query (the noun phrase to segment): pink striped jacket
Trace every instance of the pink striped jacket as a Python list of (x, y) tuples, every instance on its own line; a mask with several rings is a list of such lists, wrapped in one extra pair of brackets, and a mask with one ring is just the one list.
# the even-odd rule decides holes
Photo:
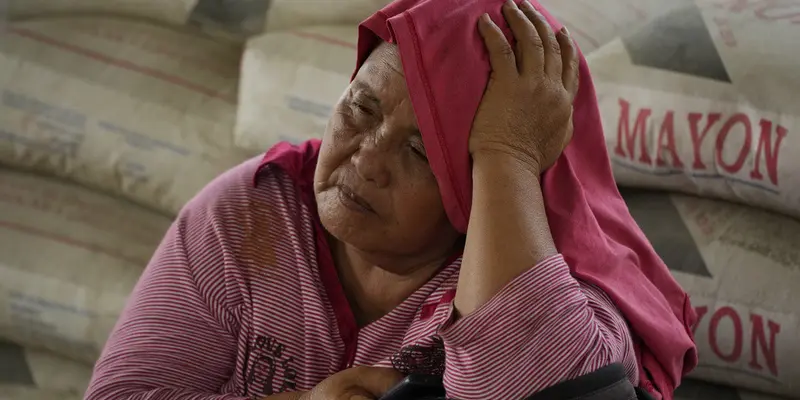
[(459, 274), (460, 258), (454, 258), (440, 272), (387, 315), (359, 330), (347, 303), (316, 215), (310, 188), (313, 163), (307, 163), (303, 173), (293, 178), (268, 157), (250, 160), (217, 178), (187, 205), (171, 227), (135, 289), (100, 358), (86, 396), (87, 400), (234, 400), (258, 398), (281, 392), (309, 390), (329, 375), (353, 365), (393, 366), (406, 350), (427, 350), (429, 355), (444, 354), (444, 377), (448, 396), (461, 399), (519, 399), (564, 380), (585, 374), (613, 362), (622, 362), (635, 385), (638, 375), (630, 332), (620, 312), (600, 289), (574, 279), (560, 254), (542, 261), (508, 284), (501, 292), (476, 312), (452, 322), (452, 301)]

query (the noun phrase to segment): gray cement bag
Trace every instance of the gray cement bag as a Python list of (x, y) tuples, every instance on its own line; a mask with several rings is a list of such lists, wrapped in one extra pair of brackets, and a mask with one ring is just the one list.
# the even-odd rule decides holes
[(733, 386), (793, 397), (800, 397), (800, 269), (800, 221), (769, 212), (725, 202), (682, 195), (643, 191), (639, 189), (621, 189), (633, 216), (681, 285), (690, 295), (699, 319), (695, 327), (695, 339), (699, 349), (700, 365), (690, 377)]
[(598, 95), (608, 149), (617, 181), (624, 186), (649, 187), (713, 197), (765, 208), (800, 218), (800, 161), (796, 155), (800, 150), (800, 72), (800, 0), (671, 0), (674, 9), (639, 29), (602, 47), (588, 57)]

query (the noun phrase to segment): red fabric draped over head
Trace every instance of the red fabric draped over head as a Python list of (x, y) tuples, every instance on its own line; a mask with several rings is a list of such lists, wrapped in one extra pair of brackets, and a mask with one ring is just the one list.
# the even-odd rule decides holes
[[(617, 189), (612, 175), (593, 85), (585, 59), (580, 57), (580, 89), (574, 104), (574, 138), (557, 163), (545, 173), (542, 183), (550, 226), (558, 249), (565, 257), (575, 277), (599, 286), (613, 299), (628, 321), (632, 329), (640, 365), (642, 386), (649, 389), (653, 386), (668, 399), (683, 375), (696, 366), (697, 358), (690, 327), (696, 319), (686, 294), (676, 282), (630, 215)], [(359, 29), (357, 70), (380, 41), (392, 42), (399, 47), (407, 85), (431, 166), (438, 183), (448, 218), (459, 231), (466, 232), (470, 212), (472, 188), (468, 138), (473, 119), (488, 81), (490, 70), (488, 55), (477, 28), (478, 18), (485, 12), (512, 38), (500, 11), (504, 0), (397, 0), (363, 22)], [(562, 27), (535, 0), (532, 4), (544, 14), (556, 30)]]

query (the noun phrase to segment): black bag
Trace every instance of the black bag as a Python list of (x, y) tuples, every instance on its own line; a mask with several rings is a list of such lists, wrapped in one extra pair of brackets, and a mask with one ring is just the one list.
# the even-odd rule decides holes
[[(544, 390), (529, 397), (524, 400), (653, 400), (652, 396), (642, 389), (633, 387), (626, 375), (624, 368), (621, 364), (612, 364), (594, 372), (569, 381), (563, 382)], [(388, 393), (380, 400), (452, 400), (441, 395), (444, 391), (440, 378), (419, 375), (409, 377)], [(489, 400), (506, 400), (504, 399), (485, 399)], [(438, 383), (434, 383), (438, 378)]]

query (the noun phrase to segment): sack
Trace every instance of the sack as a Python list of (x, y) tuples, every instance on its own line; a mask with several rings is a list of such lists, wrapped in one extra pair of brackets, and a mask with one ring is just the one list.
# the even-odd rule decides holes
[(249, 41), (242, 61), (242, 77), (239, 95), (239, 108), (237, 116), (235, 134), (236, 145), (253, 152), (262, 152), (278, 141), (300, 142), (312, 138), (322, 137), (333, 108), (347, 87), (356, 62), (357, 29), (355, 25), (310, 27), (286, 32), (264, 34)]
[[(354, 27), (392, 1), (389, 0), (226, 0), (197, 0), (191, 19), (207, 29), (216, 30), (247, 36), (267, 32), (285, 31), (313, 25), (350, 25)], [(673, 3), (660, 0), (540, 0), (542, 4), (563, 23), (567, 25), (583, 51), (587, 53), (619, 36), (624, 31), (643, 24), (671, 7)]]
[(0, 40), (0, 164), (56, 175), (121, 196), (173, 215), (201, 188), (220, 173), (244, 160), (246, 156), (234, 150), (232, 142), (238, 80), (239, 48), (152, 25), (120, 19), (70, 18), (10, 23)]
[(7, 400), (37, 400), (41, 399), (52, 400), (82, 400), (84, 396), (70, 392), (33, 388), (20, 385), (10, 385), (0, 384), (0, 399)]
[(700, 364), (690, 377), (774, 394), (800, 397), (800, 339), (800, 246), (796, 245), (800, 234), (800, 221), (752, 208), (714, 200), (626, 188), (621, 190), (633, 216), (683, 288), (689, 293), (698, 316), (694, 334), (699, 351)]
[(138, 206), (59, 181), (27, 174), (0, 169), (0, 338), (28, 347), (48, 350), (65, 357), (90, 363), (96, 360), (130, 293), (170, 224), (170, 219), (143, 209)]
[(42, 399), (53, 400), (72, 399), (81, 400), (93, 373), (91, 365), (83, 364), (56, 356), (50, 353), (26, 348), (0, 340), (0, 369), (3, 373), (0, 383), (0, 399), (7, 400), (18, 400)]
[(684, 380), (681, 385), (675, 391), (675, 399), (678, 400), (770, 400), (781, 400), (782, 398), (777, 397), (744, 389), (740, 389), (694, 380)]
[(197, 0), (190, 19), (209, 30), (215, 30), (246, 36), (269, 32), (292, 30), (301, 27), (317, 25), (349, 25), (354, 29), (362, 21), (392, 1), (390, 0)]
[(9, 18), (13, 20), (26, 18), (47, 16), (59, 14), (96, 13), (106, 13), (134, 17), (153, 19), (158, 21), (176, 24), (185, 24), (196, 0), (5, 0)]
[(592, 54), (589, 61), (598, 95), (607, 144), (616, 179), (621, 185), (664, 189), (714, 197), (761, 207), (800, 217), (800, 165), (792, 154), (800, 152), (800, 142), (792, 132), (800, 130), (800, 77), (797, 73), (800, 58), (800, 1), (747, 0), (680, 0), (682, 6), (635, 33), (613, 42)]
[[(313, 26), (282, 32), (269, 33), (252, 38), (247, 44), (243, 62), (236, 130), (236, 144), (245, 150), (262, 151), (278, 141), (296, 142), (322, 136), (333, 107), (347, 87), (356, 62), (357, 22), (371, 14), (373, 9), (364, 5), (365, 12), (356, 19), (350, 19), (350, 24)], [(665, 11), (671, 2), (648, 0), (640, 3), (623, 0), (572, 0), (566, 1), (544, 0), (542, 4), (569, 26), (585, 53), (617, 36), (623, 26), (644, 22)], [(271, 11), (283, 7), (297, 7), (308, 12), (315, 7), (305, 7), (306, 1), (294, 1), (273, 2)], [(383, 0), (361, 0), (360, 3), (383, 3)], [(251, 12), (240, 14), (247, 17), (260, 13)], [(220, 15), (219, 11), (208, 14)], [(598, 20), (597, 15), (605, 16)]]
[(627, 32), (644, 25), (675, 7), (673, 1), (655, 0), (538, 0), (542, 5), (556, 18), (569, 29), (571, 35), (585, 54), (589, 54), (598, 48)]
[(291, 30), (302, 26), (348, 24), (355, 26), (390, 2), (391, 0), (190, 0), (3, 0), (8, 3), (0, 2), (0, 16), (6, 10), (11, 21), (16, 20), (64, 15), (103, 14), (124, 17), (135, 17), (177, 25), (193, 25), (201, 27), (210, 32), (239, 39), (269, 31)]

